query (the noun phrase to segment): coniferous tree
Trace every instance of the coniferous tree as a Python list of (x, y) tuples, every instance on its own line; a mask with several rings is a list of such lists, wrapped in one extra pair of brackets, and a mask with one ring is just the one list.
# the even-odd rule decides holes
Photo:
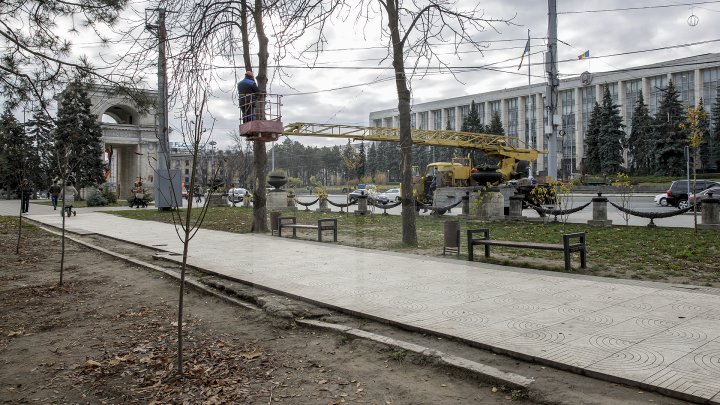
[(630, 169), (634, 173), (640, 175), (648, 175), (655, 172), (655, 145), (653, 127), (653, 121), (649, 113), (648, 107), (644, 102), (644, 96), (640, 91), (633, 114), (629, 142)]
[(655, 147), (656, 153), (655, 170), (654, 174), (662, 176), (679, 176), (683, 174), (685, 166), (685, 154), (684, 149), (687, 144), (688, 135), (685, 123), (685, 110), (680, 100), (679, 95), (671, 79), (659, 106), (657, 114), (654, 119)]
[(7, 189), (9, 198), (12, 191), (17, 189), (19, 184), (29, 171), (28, 164), (29, 157), (32, 152), (32, 146), (24, 132), (22, 126), (17, 120), (13, 114), (9, 104), (5, 104), (5, 108), (0, 118), (0, 180), (1, 186)]
[(582, 166), (583, 168), (583, 172), (587, 174), (599, 174), (601, 170), (600, 155), (600, 135), (602, 108), (599, 103), (596, 102), (594, 106), (589, 120), (587, 133), (585, 135), (585, 155)]
[[(102, 132), (97, 115), (90, 113), (91, 102), (88, 96), (87, 76), (79, 75), (72, 80), (64, 91), (59, 96), (57, 120), (57, 126), (54, 139), (56, 157), (52, 161), (55, 171), (58, 175), (63, 171), (70, 168), (71, 172), (67, 174), (73, 177), (77, 188), (99, 185), (104, 181), (101, 140)], [(64, 169), (61, 165), (68, 165)]]
[(613, 175), (621, 171), (623, 160), (623, 156), (622, 152), (625, 139), (624, 125), (619, 112), (619, 106), (614, 103), (608, 87), (605, 87), (600, 117), (599, 147), (600, 173), (606, 176)]
[(367, 159), (363, 140), (361, 142), (359, 148), (357, 159), (358, 159), (357, 166), (358, 164), (357, 171), (357, 176), (360, 180), (366, 173), (366, 163)]
[(34, 111), (32, 118), (27, 125), (27, 134), (33, 142), (36, 156), (35, 158), (37, 170), (32, 175), (32, 180), (38, 188), (48, 188), (52, 182), (51, 168), (52, 166), (50, 161), (53, 148), (52, 132), (54, 128), (52, 121), (44, 109), (39, 109)]
[(485, 126), (482, 124), (475, 102), (472, 100), (468, 114), (463, 123), (461, 129), (463, 132), (480, 133), (485, 132)]
[(376, 142), (371, 142), (369, 147), (367, 151), (366, 170), (367, 173), (374, 177), (378, 171), (377, 162), (377, 151)]
[(492, 115), (491, 121), (486, 130), (487, 133), (497, 135), (505, 135), (504, 129), (502, 125), (500, 114), (497, 110)]

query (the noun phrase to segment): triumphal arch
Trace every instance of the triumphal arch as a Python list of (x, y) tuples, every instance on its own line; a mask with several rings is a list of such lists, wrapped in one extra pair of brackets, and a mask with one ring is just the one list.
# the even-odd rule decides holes
[(107, 163), (106, 182), (110, 189), (116, 192), (119, 198), (125, 198), (131, 195), (131, 190), (135, 181), (141, 179), (149, 191), (154, 182), (157, 153), (159, 146), (155, 108), (157, 97), (157, 91), (144, 91), (144, 97), (151, 101), (152, 106), (142, 111), (129, 96), (118, 93), (108, 86), (92, 85), (88, 91), (91, 102), (91, 112), (99, 116), (103, 133), (102, 140), (104, 144), (105, 159)]

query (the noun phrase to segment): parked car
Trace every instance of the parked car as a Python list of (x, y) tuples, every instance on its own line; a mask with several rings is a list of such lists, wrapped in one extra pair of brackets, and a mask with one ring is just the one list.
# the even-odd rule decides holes
[(667, 200), (667, 195), (668, 194), (664, 193), (655, 196), (654, 201), (656, 204), (663, 207), (668, 205)]
[[(692, 180), (688, 185), (688, 180), (677, 180), (672, 182), (670, 187), (666, 193), (667, 204), (682, 209), (689, 207), (688, 200), (688, 189), (692, 194), (693, 188)], [(695, 184), (695, 189), (698, 193), (711, 187), (720, 186), (720, 183), (710, 180), (697, 180)], [(689, 184), (690, 188), (687, 188)]]
[(387, 197), (389, 201), (396, 202), (400, 201), (401, 197), (400, 196), (400, 189), (398, 188), (394, 188), (386, 191), (379, 195)]
[(367, 203), (373, 204), (376, 202), (381, 204), (383, 203), (387, 204), (390, 200), (386, 197), (382, 197), (378, 194), (368, 189), (356, 189), (348, 194), (348, 198), (351, 203), (358, 200), (361, 195), (367, 197)]
[(714, 186), (696, 194), (691, 194), (689, 197), (689, 204), (697, 204), (697, 209), (700, 210), (702, 206), (702, 201), (705, 199), (710, 198), (710, 194), (712, 194), (714, 198), (720, 198), (720, 186)]
[(248, 193), (247, 189), (241, 188), (232, 188), (228, 190), (228, 201), (232, 203), (237, 203), (242, 202)]

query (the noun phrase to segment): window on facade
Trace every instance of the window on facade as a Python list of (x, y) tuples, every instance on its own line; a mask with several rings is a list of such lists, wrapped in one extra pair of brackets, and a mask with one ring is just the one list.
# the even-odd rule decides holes
[(667, 75), (661, 75), (648, 78), (649, 89), (649, 93), (647, 102), (649, 109), (650, 114), (653, 116), (657, 115), (658, 108), (662, 99), (664, 95), (664, 91), (667, 86)]
[(575, 126), (575, 90), (567, 90), (560, 92), (560, 98), (562, 106), (562, 129), (564, 133), (561, 140), (563, 158), (562, 161), (562, 168), (566, 176), (574, 171), (576, 159)]
[(712, 122), (712, 112), (711, 106), (716, 102), (717, 96), (717, 88), (720, 83), (720, 68), (715, 68), (713, 69), (707, 69), (703, 70), (703, 100), (704, 106), (708, 114), (709, 121)]
[[(603, 86), (606, 86), (609, 90), (614, 104), (618, 105), (619, 103), (619, 87), (617, 82), (612, 82), (614, 83), (605, 83)], [(602, 95), (601, 95), (597, 98), (602, 99)], [(602, 91), (604, 92), (604, 87)]]
[(185, 166), (189, 166), (189, 160), (185, 160)]
[(590, 117), (596, 101), (595, 86), (589, 86), (581, 89), (581, 93), (582, 121), (582, 131), (583, 139), (589, 124)]
[(384, 127), (391, 128), (393, 127), (393, 118), (391, 117), (389, 117), (384, 119)]
[(185, 170), (185, 174), (188, 175), (189, 173), (189, 169), (186, 168)]
[(485, 123), (485, 104), (481, 102), (476, 104), (475, 104), (477, 112), (479, 117), (480, 123), (484, 125)]
[(679, 94), (681, 102), (683, 103), (685, 107), (693, 106), (695, 105), (694, 82), (694, 71), (686, 71), (688, 72), (673, 73), (672, 78), (673, 82)]
[(491, 116), (495, 114), (496, 113), (500, 114), (501, 112), (501, 101), (497, 100), (499, 101), (491, 101), (490, 104), (490, 110)]
[(469, 116), (470, 106), (468, 105), (464, 105), (459, 107), (460, 111), (460, 116), (462, 124), (463, 123), (466, 121), (468, 114)]
[(437, 130), (443, 128), (442, 123), (442, 117), (441, 110), (434, 110), (433, 112), (432, 110), (433, 129)]
[(419, 129), (427, 130), (428, 129), (429, 120), (429, 116), (428, 112), (423, 112), (419, 113)]
[(380, 119), (374, 119), (373, 122), (373, 126), (376, 127), (382, 127), (382, 120)]
[(411, 117), (411, 129), (415, 129), (416, 127), (416, 114), (411, 112), (410, 119)]
[(637, 106), (638, 99), (642, 88), (642, 80), (639, 79), (626, 82), (626, 95), (625, 100), (624, 113), (626, 128), (626, 134), (630, 135), (632, 119), (634, 111)]
[(526, 127), (525, 142), (527, 147), (537, 148), (537, 124), (536, 115), (535, 96), (533, 95), (525, 98), (525, 129)]
[(508, 124), (507, 133), (508, 137), (517, 139), (513, 144), (517, 145), (518, 129), (518, 102), (517, 98), (507, 99), (507, 106)]
[(448, 130), (455, 130), (456, 128), (455, 115), (455, 108), (447, 108), (449, 109), (445, 109), (447, 119), (444, 128)]

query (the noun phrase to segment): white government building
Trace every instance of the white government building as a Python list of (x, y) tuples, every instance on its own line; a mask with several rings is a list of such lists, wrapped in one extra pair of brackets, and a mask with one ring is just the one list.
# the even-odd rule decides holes
[[(716, 91), (720, 77), (720, 53), (712, 53), (624, 69), (599, 73), (585, 73), (580, 76), (560, 80), (557, 114), (561, 117), (558, 141), (558, 177), (564, 177), (579, 171), (584, 152), (584, 137), (595, 101), (602, 103), (603, 87), (607, 85), (627, 125), (626, 134), (630, 134), (630, 125), (637, 98), (641, 90), (651, 115), (655, 115), (668, 82), (672, 80), (684, 104), (692, 107), (702, 98), (708, 112), (716, 98)], [(544, 106), (545, 82), (412, 105), (411, 110), (411, 128), (460, 130), (463, 122), (469, 111), (471, 102), (475, 102), (483, 124), (488, 124), (494, 112), (499, 111), (505, 132), (513, 145), (534, 147), (541, 150), (547, 150), (547, 136), (544, 136), (547, 116)], [(397, 108), (370, 112), (369, 119), (370, 127), (399, 127)], [(543, 154), (536, 166), (536, 172), (541, 175), (546, 174), (548, 154)]]

